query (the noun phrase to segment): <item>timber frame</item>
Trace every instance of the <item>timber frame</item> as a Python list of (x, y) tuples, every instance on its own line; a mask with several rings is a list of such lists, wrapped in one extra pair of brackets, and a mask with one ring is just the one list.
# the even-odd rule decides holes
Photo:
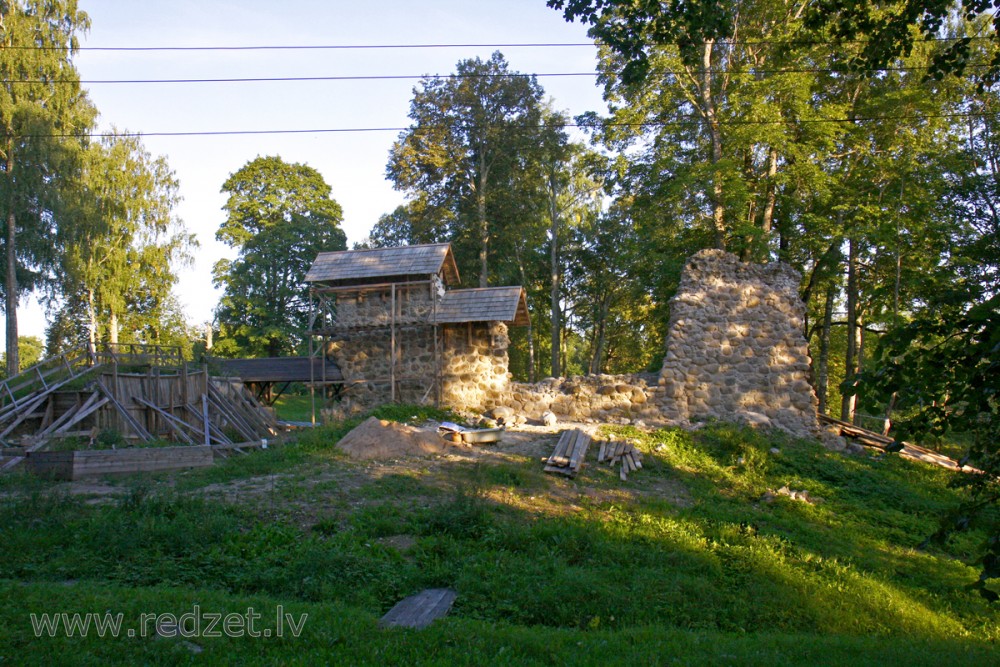
[[(439, 406), (441, 399), (441, 370), (442, 338), (437, 320), (439, 297), (434, 280), (404, 281), (338, 286), (315, 286), (310, 289), (310, 304), (312, 312), (308, 334), (310, 364), (312, 375), (309, 385), (313, 407), (313, 423), (316, 421), (316, 388), (325, 399), (329, 388), (334, 387), (340, 392), (349, 393), (353, 387), (360, 385), (388, 386), (389, 402), (396, 402), (402, 384), (418, 383), (426, 388), (424, 395), (425, 401), (433, 395), (434, 406)], [(332, 343), (348, 334), (384, 333), (388, 332), (390, 352), (388, 375), (382, 376), (346, 378), (342, 372), (331, 378), (327, 371), (331, 361), (328, 352)], [(434, 374), (429, 378), (425, 375), (409, 375), (400, 369), (399, 338), (403, 332), (420, 332), (431, 337), (432, 342)], [(338, 320), (337, 301), (347, 298), (359, 300), (382, 299), (385, 305), (383, 318), (377, 322)], [(430, 310), (422, 317), (410, 312), (404, 312), (403, 304), (411, 291), (427, 291), (430, 295)], [(383, 299), (388, 292), (388, 300)]]
[(163, 439), (187, 445), (231, 445), (235, 442), (257, 441), (278, 433), (273, 416), (257, 402), (238, 379), (211, 376), (206, 365), (192, 368), (183, 358), (179, 347), (130, 344), (100, 346), (94, 350), (77, 350), (48, 359), (0, 383), (0, 452), (13, 460), (2, 462), (2, 469), (16, 465), (25, 454), (41, 450), (54, 441), (73, 437), (93, 443), (101, 432), (114, 431), (125, 446)]

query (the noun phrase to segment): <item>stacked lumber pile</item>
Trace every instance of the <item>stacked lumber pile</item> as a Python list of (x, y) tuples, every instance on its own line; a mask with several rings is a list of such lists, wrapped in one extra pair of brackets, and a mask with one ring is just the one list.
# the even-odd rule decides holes
[(819, 422), (837, 427), (840, 436), (851, 438), (866, 446), (879, 449), (891, 451), (899, 451), (899, 443), (894, 439), (834, 418), (824, 414), (818, 414)]
[(581, 468), (591, 441), (590, 436), (578, 429), (574, 429), (561, 432), (559, 440), (552, 454), (547, 461), (543, 471), (561, 474), (571, 477), (575, 476)]
[(608, 462), (611, 467), (620, 464), (619, 476), (622, 481), (626, 481), (629, 473), (642, 468), (642, 453), (630, 443), (620, 442), (611, 439), (606, 442), (602, 442), (598, 454), (598, 463)]

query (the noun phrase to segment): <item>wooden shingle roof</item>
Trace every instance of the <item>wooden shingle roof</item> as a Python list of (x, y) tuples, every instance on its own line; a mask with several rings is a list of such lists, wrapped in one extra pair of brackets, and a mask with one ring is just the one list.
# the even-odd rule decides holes
[(437, 306), (437, 323), (456, 323), (494, 321), (508, 322), (518, 327), (529, 324), (529, 317), (524, 289), (520, 287), (493, 287), (489, 288), (459, 289), (446, 292)]
[[(324, 377), (323, 361), (319, 358), (303, 357), (280, 357), (275, 358), (241, 359), (216, 359), (212, 362), (217, 365), (223, 374), (240, 378), (245, 382), (308, 382), (314, 379), (318, 380)], [(326, 361), (325, 378), (330, 381), (344, 380), (341, 371), (335, 362)]]
[(459, 275), (450, 244), (443, 243), (384, 248), (319, 253), (305, 277), (305, 282), (335, 285), (368, 284), (375, 282), (399, 282), (403, 279), (417, 279), (426, 280), (430, 275), (440, 274), (446, 285), (459, 283)]

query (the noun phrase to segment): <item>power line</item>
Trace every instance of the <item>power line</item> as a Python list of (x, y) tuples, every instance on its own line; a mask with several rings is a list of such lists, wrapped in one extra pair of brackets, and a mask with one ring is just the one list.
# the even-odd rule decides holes
[[(318, 50), (370, 50), (415, 49), (484, 48), (550, 48), (603, 46), (600, 41), (587, 42), (485, 43), (370, 44), (254, 45), (159, 46), (78, 46), (75, 51), (128, 52), (243, 51)], [(741, 45), (751, 46), (768, 45), (813, 46), (849, 44), (868, 44), (869, 40), (724, 40), (718, 40), (715, 44), (732, 46)], [(943, 42), (964, 40), (979, 41), (996, 39), (990, 36), (948, 37), (926, 36), (914, 42)], [(53, 50), (64, 51), (69, 47), (35, 45), (11, 45), (3, 48), (15, 50)]]
[(170, 84), (280, 82), (343, 81), (446, 79), (489, 78), (574, 77), (594, 77), (599, 75), (595, 72), (570, 72), (568, 73), (539, 73), (535, 74), (519, 73), (498, 74), (396, 75), (356, 75), (334, 76), (272, 77), (237, 77), (203, 78), (151, 79), (115, 79), (81, 80), (58, 79), (49, 81), (39, 79), (25, 80), (11, 80), (7, 82), (14, 84), (78, 83), (82, 85), (123, 84)]
[[(14, 135), (14, 139), (53, 138), (88, 138), (93, 139), (123, 137), (185, 137), (208, 136), (271, 135), (364, 133), (387, 132), (401, 132), (413, 130), (431, 131), (438, 129), (449, 129), (444, 124), (420, 128), (406, 127), (374, 127), (249, 130), (181, 131), (171, 132), (125, 132), (36, 134)], [(908, 120), (919, 121), (938, 119), (960, 119), (996, 117), (998, 113), (982, 113), (962, 112), (960, 113), (862, 117), (852, 118), (824, 118), (764, 121), (747, 121), (731, 120), (718, 122), (722, 126), (743, 126), (797, 124), (841, 123), (852, 124), (858, 123)], [(601, 127), (621, 127), (642, 128), (699, 126), (705, 122), (701, 119), (673, 121), (645, 121), (630, 123), (619, 122), (603, 123)], [(589, 128), (591, 125), (568, 122), (516, 127), (512, 126), (510, 130), (554, 128)]]
[[(236, 45), (228, 46), (222, 45), (200, 46), (80, 46), (73, 50), (80, 51), (128, 52), (240, 51), (317, 50), (370, 50), (417, 49), (482, 48), (548, 48), (571, 47), (596, 47), (596, 42), (578, 42), (576, 43), (507, 43), (491, 44), (461, 43), (445, 44), (441, 43), (417, 44), (348, 44), (308, 45)], [(4, 47), (19, 50), (68, 50), (62, 47), (30, 45)]]
[[(393, 75), (359, 75), (280, 77), (237, 77), (146, 79), (87, 79), (78, 81), (70, 79), (25, 79), (7, 80), (8, 84), (57, 84), (110, 85), (230, 83), (290, 82), (357, 81), (446, 79), (509, 78), (599, 77), (601, 72), (553, 72), (549, 73), (455, 74)], [(757, 69), (752, 67), (736, 69), (709, 69), (710, 74), (735, 74), (768, 75), (804, 73), (837, 73), (848, 74), (864, 72), (913, 72), (930, 70), (931, 66), (905, 66), (897, 67), (868, 68), (854, 71), (848, 67), (840, 68), (803, 68)], [(985, 69), (991, 66), (984, 64), (968, 64), (965, 69)], [(665, 74), (681, 74), (677, 71), (665, 70)]]

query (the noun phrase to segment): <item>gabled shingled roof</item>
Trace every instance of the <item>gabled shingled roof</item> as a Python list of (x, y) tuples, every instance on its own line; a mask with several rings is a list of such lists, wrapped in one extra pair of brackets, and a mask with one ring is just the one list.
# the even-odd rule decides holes
[[(217, 364), (224, 374), (241, 378), (245, 382), (307, 382), (324, 377), (323, 361), (317, 358), (305, 357), (280, 357), (278, 358), (241, 359), (215, 359), (213, 363)], [(340, 369), (334, 362), (327, 360), (326, 365), (325, 376), (327, 380), (339, 381), (344, 379)]]
[(456, 323), (494, 321), (508, 322), (518, 327), (529, 324), (529, 317), (524, 289), (520, 287), (494, 287), (490, 288), (460, 289), (446, 292), (437, 307), (437, 323)]
[(374, 282), (400, 282), (400, 278), (414, 278), (426, 280), (430, 275), (441, 274), (446, 285), (459, 283), (459, 275), (450, 244), (442, 243), (385, 248), (319, 253), (305, 277), (305, 282), (338, 285), (363, 284)]

